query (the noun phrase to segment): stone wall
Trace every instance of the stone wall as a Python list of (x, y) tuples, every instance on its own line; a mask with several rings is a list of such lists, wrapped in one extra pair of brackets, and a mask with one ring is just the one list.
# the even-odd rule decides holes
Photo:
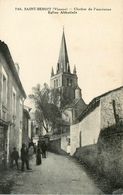
[(114, 189), (122, 188), (123, 184), (123, 124), (119, 124), (118, 126), (114, 126), (104, 129), (101, 133), (99, 137), (98, 142), (97, 144), (90, 145), (78, 148), (74, 154), (74, 155), (79, 161), (80, 162), (86, 166), (88, 170), (92, 172), (100, 178), (100, 182), (106, 182), (108, 186), (108, 190), (112, 190), (111, 192), (108, 192), (108, 194), (112, 194), (113, 188)]
[(105, 95), (102, 95), (102, 97), (100, 97), (100, 104), (95, 109), (82, 119), (82, 121), (77, 124), (71, 126), (71, 156), (75, 151), (78, 146), (79, 148), (80, 137), (79, 139), (80, 132), (81, 130), (81, 145), (82, 147), (88, 145), (94, 144), (97, 143), (101, 128), (102, 129), (104, 129), (113, 125), (116, 123), (114, 115), (113, 105), (112, 103), (114, 99), (115, 103), (116, 113), (117, 114), (119, 119), (122, 120), (123, 120), (123, 88), (119, 88), (110, 92)]
[(71, 88), (72, 90), (72, 87), (75, 88), (77, 87), (77, 81), (78, 83), (77, 79), (77, 75), (75, 74), (68, 73), (64, 73), (62, 76), (62, 85), (65, 87), (69, 86), (68, 85), (68, 79), (72, 81), (70, 89)]
[(49, 150), (56, 153), (59, 153), (61, 145), (61, 139), (59, 138), (60, 139), (50, 140), (49, 146)]
[(66, 154), (66, 152), (61, 149), (61, 138), (56, 139), (50, 140), (48, 148), (49, 148), (49, 151), (59, 154)]
[(60, 74), (57, 74), (51, 77), (50, 82), (50, 86), (51, 88), (55, 88), (55, 87), (54, 83), (56, 82), (53, 82), (57, 80), (58, 82), (58, 87), (62, 87), (62, 73), (58, 73)]
[(75, 157), (81, 162), (85, 164), (89, 169), (94, 171), (94, 173), (97, 169), (98, 163), (97, 154), (98, 156), (98, 151), (97, 144), (93, 144), (93, 145), (86, 146), (78, 148), (74, 154), (74, 158)]
[(101, 105), (101, 129), (102, 129), (106, 128), (115, 124), (115, 121), (113, 108), (112, 101), (115, 100), (116, 115), (117, 113), (119, 117), (119, 118), (123, 120), (123, 88), (119, 88), (121, 89), (115, 90), (113, 91), (100, 99)]

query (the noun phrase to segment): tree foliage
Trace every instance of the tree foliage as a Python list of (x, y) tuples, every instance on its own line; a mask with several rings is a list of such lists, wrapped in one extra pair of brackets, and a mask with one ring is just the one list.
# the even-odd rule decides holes
[(58, 100), (58, 98), (57, 100), (58, 95), (56, 95), (55, 91), (51, 90), (46, 83), (45, 83), (43, 87), (39, 84), (35, 87), (32, 88), (32, 94), (29, 95), (29, 98), (32, 99), (35, 104), (36, 112), (35, 111), (36, 120), (39, 125), (39, 127), (43, 126), (44, 130), (45, 129), (47, 133), (49, 129), (49, 125), (52, 129), (54, 128), (58, 125), (57, 124), (61, 117), (61, 113), (58, 108), (55, 104)]

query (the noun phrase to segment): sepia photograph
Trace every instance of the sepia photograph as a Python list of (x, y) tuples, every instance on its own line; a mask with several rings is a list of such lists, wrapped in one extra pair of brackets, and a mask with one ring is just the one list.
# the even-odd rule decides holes
[(123, 1), (121, 0), (58, 0), (0, 0), (0, 194), (58, 194), (56, 195), (78, 194), (83, 195), (90, 194), (123, 194), (123, 8)]

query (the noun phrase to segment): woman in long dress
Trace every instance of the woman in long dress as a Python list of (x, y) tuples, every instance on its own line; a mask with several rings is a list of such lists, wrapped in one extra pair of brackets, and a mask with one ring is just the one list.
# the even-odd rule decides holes
[(40, 165), (42, 162), (41, 153), (42, 153), (40, 148), (38, 144), (36, 154), (36, 165)]

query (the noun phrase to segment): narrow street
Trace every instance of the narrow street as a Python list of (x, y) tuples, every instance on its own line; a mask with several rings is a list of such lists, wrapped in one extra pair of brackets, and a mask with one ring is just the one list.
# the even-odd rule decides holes
[(32, 171), (19, 172), (14, 180), (14, 185), (13, 185), (11, 190), (11, 194), (104, 194), (101, 191), (87, 175), (83, 169), (81, 164), (80, 166), (75, 160), (65, 156), (62, 156), (51, 153), (48, 153), (48, 157), (45, 159), (43, 159), (42, 165), (36, 166), (35, 163), (35, 156), (33, 159), (30, 163), (30, 165), (32, 169)]

